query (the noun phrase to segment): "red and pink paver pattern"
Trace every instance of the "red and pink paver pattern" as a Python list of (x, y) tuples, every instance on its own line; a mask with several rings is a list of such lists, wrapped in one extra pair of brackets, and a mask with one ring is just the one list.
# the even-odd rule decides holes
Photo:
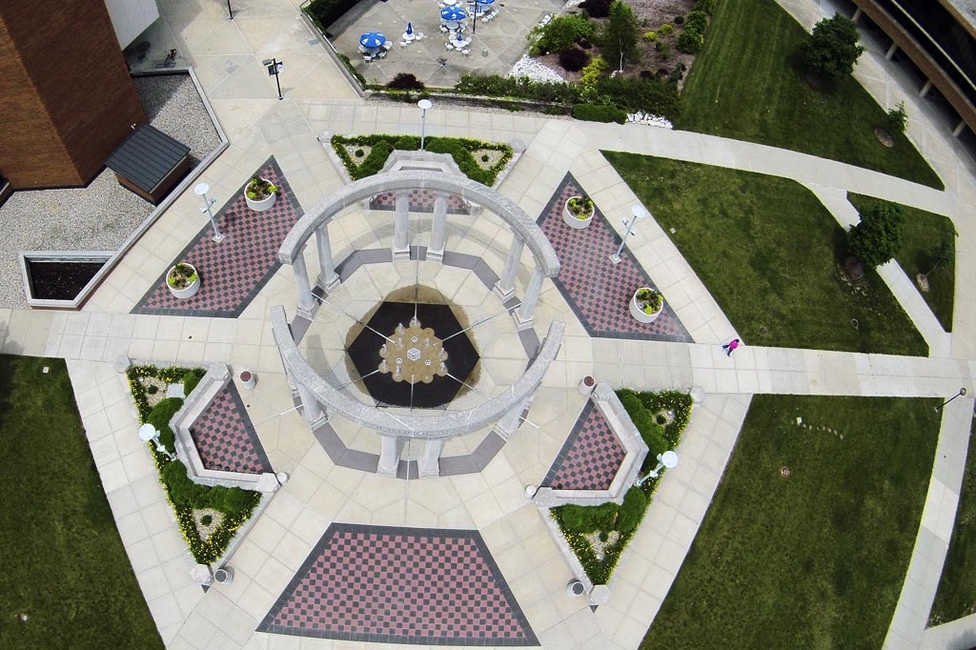
[(621, 240), (598, 208), (589, 227), (585, 230), (571, 229), (562, 219), (563, 206), (570, 197), (585, 194), (571, 174), (568, 173), (537, 221), (555, 249), (561, 263), (561, 270), (554, 282), (589, 334), (595, 337), (605, 337), (692, 342), (692, 338), (668, 304), (666, 295), (664, 310), (654, 323), (646, 324), (637, 322), (630, 314), (628, 305), (635, 291), (641, 287), (656, 287), (628, 249), (623, 250), (620, 263), (614, 265), (610, 260), (610, 255), (616, 252)]
[(131, 313), (233, 318), (238, 317), (280, 266), (277, 255), (281, 242), (303, 213), (276, 161), (272, 158), (252, 175), (268, 179), (280, 189), (273, 208), (260, 213), (250, 210), (246, 204), (243, 186), (214, 217), (224, 238), (220, 243), (214, 242), (212, 228), (208, 223), (172, 263), (188, 262), (196, 268), (201, 280), (199, 291), (189, 299), (180, 299), (173, 296), (166, 285), (164, 273), (133, 309)]
[(607, 423), (600, 411), (595, 408), (592, 401), (588, 401), (570, 434), (553, 463), (541, 485), (559, 490), (608, 490), (624, 459), (626, 452), (620, 441)]
[(237, 472), (249, 474), (273, 473), (273, 468), (255, 430), (235, 385), (229, 382), (215, 397), (196, 420), (190, 429), (190, 433), (205, 469)]
[[(436, 196), (435, 191), (423, 189), (415, 189), (408, 192), (409, 211), (432, 213)], [(377, 195), (370, 200), (369, 206), (371, 210), (395, 210), (396, 192), (388, 192)], [(447, 214), (470, 214), (469, 210), (460, 196), (450, 194), (447, 198)]]
[(436, 645), (519, 646), (538, 646), (538, 641), (477, 530), (440, 530), (333, 523), (258, 627), (259, 632), (367, 642)]

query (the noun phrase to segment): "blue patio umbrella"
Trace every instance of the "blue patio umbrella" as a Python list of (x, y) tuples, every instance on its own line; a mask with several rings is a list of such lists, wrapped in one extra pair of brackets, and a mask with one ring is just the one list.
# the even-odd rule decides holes
[(409, 35), (413, 35), (413, 33), (412, 22), (408, 22), (407, 28), (405, 33)]
[(467, 17), (465, 10), (459, 7), (446, 7), (441, 10), (440, 15), (443, 20), (451, 22), (462, 20)]
[(361, 35), (359, 43), (364, 47), (372, 49), (380, 47), (386, 42), (386, 38), (382, 33), (374, 32), (369, 32)]

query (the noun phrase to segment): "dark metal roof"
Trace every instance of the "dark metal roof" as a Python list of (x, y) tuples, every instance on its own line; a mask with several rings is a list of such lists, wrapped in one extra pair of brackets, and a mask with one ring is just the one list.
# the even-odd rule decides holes
[(127, 179), (146, 192), (151, 192), (189, 153), (190, 148), (149, 125), (143, 124), (123, 144), (118, 147), (106, 161), (106, 166)]

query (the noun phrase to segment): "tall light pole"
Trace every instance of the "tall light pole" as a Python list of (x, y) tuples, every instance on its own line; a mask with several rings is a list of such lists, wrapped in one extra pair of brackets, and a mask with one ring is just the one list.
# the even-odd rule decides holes
[(270, 59), (266, 59), (262, 62), (267, 68), (268, 74), (275, 77), (278, 95), (278, 100), (283, 100), (280, 83), (279, 74), (283, 68), (283, 62), (279, 62), (275, 57)]
[(232, 20), (234, 19), (234, 15), (233, 10), (231, 4), (231, 0), (227, 0), (227, 7), (229, 14), (230, 19)]
[(615, 253), (610, 256), (611, 261), (616, 264), (621, 261), (621, 254), (627, 239), (634, 231), (634, 227), (638, 219), (642, 218), (647, 215), (641, 205), (633, 205), (632, 210), (633, 220), (623, 219), (623, 223), (627, 230), (623, 237), (620, 245)]
[(428, 99), (425, 98), (418, 101), (418, 106), (422, 112), (421, 146), (419, 150), (424, 151), (425, 149), (425, 125), (426, 111), (432, 107), (432, 102)]
[(213, 241), (220, 243), (225, 236), (219, 230), (215, 219), (210, 208), (216, 203), (216, 198), (209, 198), (205, 195), (210, 189), (208, 183), (198, 183), (194, 189), (195, 193), (203, 198), (204, 206), (201, 210), (201, 213), (206, 213), (210, 220), (214, 232)]
[(935, 411), (939, 411), (946, 405), (950, 402), (957, 398), (961, 396), (965, 396), (967, 394), (967, 390), (965, 387), (961, 387), (957, 393), (957, 394), (950, 398), (946, 400), (941, 404), (939, 406), (935, 407)]

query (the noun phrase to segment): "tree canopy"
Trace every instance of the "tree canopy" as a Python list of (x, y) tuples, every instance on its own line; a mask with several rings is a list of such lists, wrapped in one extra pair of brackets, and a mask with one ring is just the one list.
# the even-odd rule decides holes
[(851, 74), (856, 61), (864, 51), (864, 47), (858, 45), (859, 33), (856, 24), (840, 14), (835, 14), (833, 18), (822, 18), (815, 26), (808, 40), (801, 45), (801, 55), (804, 63), (809, 71), (831, 81), (836, 81)]

